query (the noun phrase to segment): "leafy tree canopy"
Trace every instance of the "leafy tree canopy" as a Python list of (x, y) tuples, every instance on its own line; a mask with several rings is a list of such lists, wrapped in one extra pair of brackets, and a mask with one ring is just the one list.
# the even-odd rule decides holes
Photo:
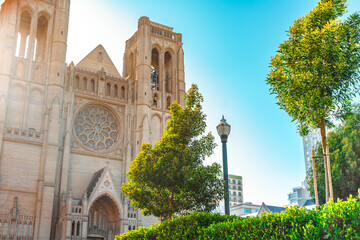
[[(358, 105), (354, 107), (354, 114), (350, 117), (340, 126), (333, 131), (329, 132), (328, 137), (328, 143), (331, 161), (331, 169), (334, 192), (334, 199), (340, 198), (345, 200), (350, 194), (356, 195), (360, 186), (360, 110), (360, 106)], [(316, 170), (318, 190), (319, 200), (320, 204), (325, 202), (324, 163), (318, 158), (315, 160), (316, 164)], [(308, 186), (310, 193), (313, 198), (315, 197), (314, 193), (313, 172), (312, 168), (307, 172), (310, 179)], [(319, 145), (316, 151), (316, 156), (321, 156), (322, 154), (321, 146)]]
[(315, 8), (304, 16), (297, 19), (288, 31), (288, 39), (280, 44), (276, 55), (271, 58), (271, 69), (267, 79), (271, 93), (275, 94), (280, 108), (285, 110), (297, 123), (299, 132), (303, 136), (307, 134), (310, 128), (322, 128), (324, 132), (325, 126), (332, 127), (332, 119), (345, 119), (351, 111), (351, 100), (358, 88), (356, 84), (359, 82), (360, 52), (360, 17), (358, 13), (353, 14), (345, 20), (338, 19), (346, 13), (346, 0), (320, 0)]
[(217, 176), (220, 172), (220, 167), (217, 163), (210, 166), (203, 166), (204, 157), (211, 155), (215, 146), (214, 139), (211, 133), (204, 135), (206, 126), (206, 115), (203, 113), (201, 104), (203, 100), (203, 96), (199, 93), (197, 85), (193, 84), (185, 96), (186, 105), (185, 109), (175, 102), (171, 105), (170, 109), (171, 117), (160, 140), (153, 147), (151, 143), (145, 143), (141, 146), (141, 150), (135, 159), (131, 163), (129, 172), (127, 174), (129, 182), (122, 185), (122, 191), (130, 200), (133, 206), (142, 210), (142, 213), (146, 215), (153, 215), (160, 218), (160, 220), (171, 219), (174, 214), (183, 214), (192, 211), (204, 211), (208, 212), (215, 208), (219, 201), (224, 195), (223, 183)]

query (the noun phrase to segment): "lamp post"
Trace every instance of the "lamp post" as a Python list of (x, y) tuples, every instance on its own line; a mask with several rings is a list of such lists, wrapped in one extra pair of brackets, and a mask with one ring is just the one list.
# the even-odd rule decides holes
[(230, 215), (229, 196), (228, 174), (227, 157), (227, 150), (226, 145), (228, 136), (230, 133), (231, 127), (226, 121), (223, 115), (220, 123), (217, 127), (217, 131), (221, 139), (222, 144), (223, 156), (223, 171), (225, 183), (225, 213), (226, 215)]

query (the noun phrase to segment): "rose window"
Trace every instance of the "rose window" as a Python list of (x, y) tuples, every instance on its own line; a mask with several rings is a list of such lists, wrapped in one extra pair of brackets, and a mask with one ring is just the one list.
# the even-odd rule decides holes
[(97, 105), (91, 105), (85, 107), (78, 112), (76, 116), (74, 125), (75, 133), (78, 139), (83, 145), (89, 149), (99, 151), (103, 151), (107, 150), (113, 146), (118, 140), (119, 134), (119, 124), (113, 113), (109, 110), (101, 106)]

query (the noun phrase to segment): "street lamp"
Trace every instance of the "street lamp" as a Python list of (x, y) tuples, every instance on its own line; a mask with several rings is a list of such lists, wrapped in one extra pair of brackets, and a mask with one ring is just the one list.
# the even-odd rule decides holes
[(229, 196), (228, 176), (227, 157), (227, 152), (226, 145), (228, 136), (230, 133), (231, 127), (226, 121), (223, 115), (220, 123), (217, 127), (217, 131), (219, 135), (221, 138), (223, 154), (223, 171), (225, 183), (225, 213), (226, 215), (230, 215)]

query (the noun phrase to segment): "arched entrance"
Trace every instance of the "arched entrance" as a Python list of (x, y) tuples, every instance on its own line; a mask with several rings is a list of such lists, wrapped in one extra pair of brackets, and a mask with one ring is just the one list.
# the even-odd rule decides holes
[(115, 202), (107, 195), (103, 195), (93, 202), (89, 210), (89, 217), (87, 235), (87, 240), (113, 240), (116, 235), (120, 233), (120, 221), (119, 210)]

